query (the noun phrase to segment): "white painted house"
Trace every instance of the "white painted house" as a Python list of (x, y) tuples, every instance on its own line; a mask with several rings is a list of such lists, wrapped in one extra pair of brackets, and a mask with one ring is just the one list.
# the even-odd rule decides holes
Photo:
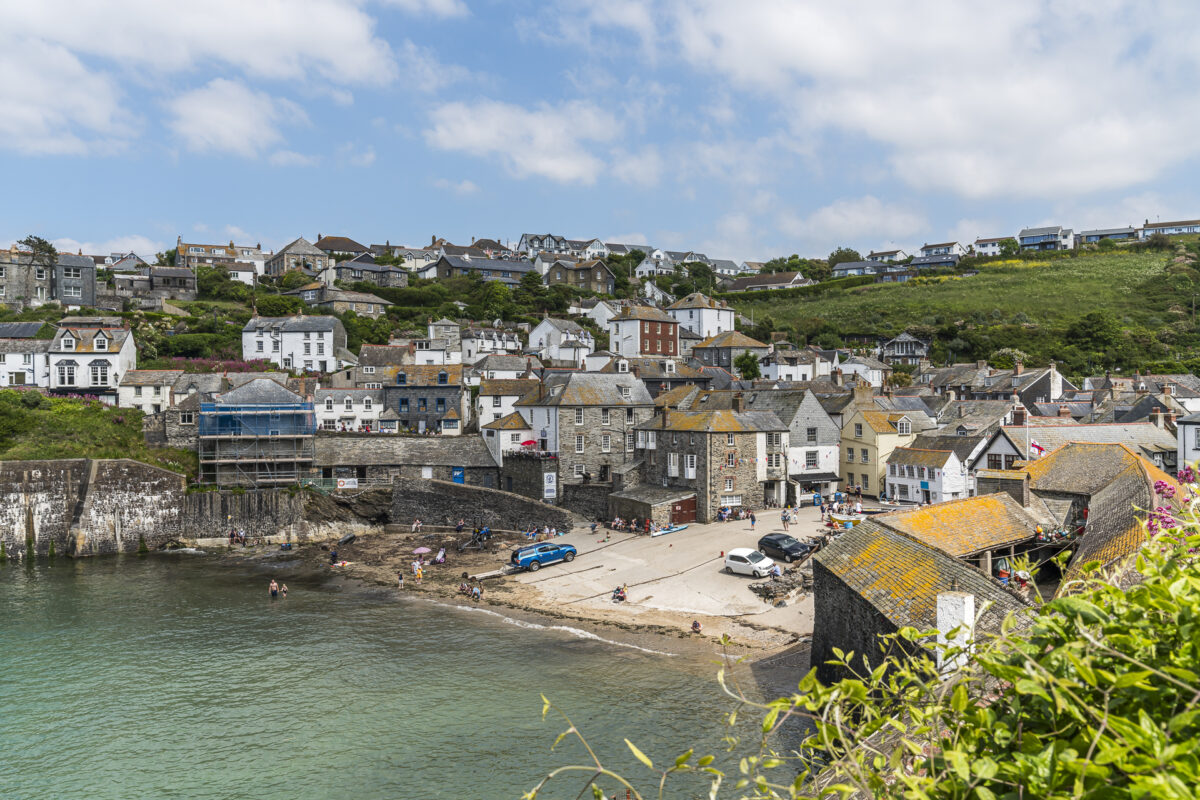
[(51, 341), (29, 338), (0, 339), (0, 387), (36, 386), (42, 388), (48, 388), (50, 384), (49, 363), (48, 353), (51, 345)]
[(352, 388), (316, 389), (314, 396), (314, 406), (318, 427), (322, 430), (355, 432), (362, 431), (396, 433), (398, 427), (394, 412), (391, 420), (380, 420), (387, 410), (384, 401), (384, 391), (380, 389)]
[(577, 367), (582, 367), (586, 356), (595, 351), (595, 342), (591, 332), (573, 321), (546, 317), (530, 332), (528, 349), (536, 353), (544, 361), (569, 363)]
[(679, 324), (681, 330), (689, 330), (705, 339), (727, 331), (735, 330), (735, 311), (722, 301), (714, 300), (699, 292), (694, 292), (667, 306), (666, 310)]
[(973, 245), (974, 253), (979, 256), (997, 256), (1001, 255), (1001, 246), (1003, 242), (1014, 238), (1012, 237), (990, 237), (988, 238), (977, 238)]
[(118, 398), (118, 387), (125, 372), (136, 368), (137, 352), (132, 334), (122, 319), (101, 317), (68, 317), (63, 319), (48, 351), (48, 362), (51, 392), (74, 393), (96, 396), (107, 404), (116, 405)]
[(929, 504), (969, 497), (969, 483), (968, 470), (953, 451), (929, 450), (901, 447), (895, 449), (887, 460), (886, 489), (889, 498), (902, 502)]
[(958, 241), (941, 243), (925, 244), (920, 248), (920, 257), (926, 257), (956, 255), (961, 257), (968, 254), (967, 249)]
[(253, 317), (244, 327), (242, 333), (242, 353), (245, 360), (267, 360), (285, 369), (324, 372), (333, 372), (345, 366), (356, 363), (355, 357), (346, 350), (346, 333), (341, 321), (331, 316), (301, 316), (288, 317)]
[(1177, 467), (1182, 470), (1185, 465), (1195, 466), (1200, 459), (1200, 412), (1178, 419), (1176, 432), (1177, 440)]

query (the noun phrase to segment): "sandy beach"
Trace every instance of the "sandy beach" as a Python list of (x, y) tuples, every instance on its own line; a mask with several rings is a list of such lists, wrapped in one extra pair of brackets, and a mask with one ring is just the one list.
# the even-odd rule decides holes
[[(530, 542), (518, 534), (495, 536), (484, 550), (457, 551), (457, 543), (467, 537), (450, 532), (367, 532), (338, 550), (338, 559), (350, 562), (344, 567), (329, 567), (331, 543), (304, 546), (291, 554), (313, 569), (332, 572), (339, 578), (452, 605), (477, 605), (458, 591), (464, 576), (479, 577), (484, 591), (478, 607), (501, 610), (508, 615), (595, 632), (599, 636), (662, 652), (710, 656), (724, 650), (735, 656), (754, 659), (807, 647), (813, 627), (811, 594), (798, 591), (773, 605), (748, 589), (754, 578), (724, 573), (722, 553), (736, 547), (753, 547), (763, 534), (783, 531), (778, 509), (760, 512), (752, 530), (749, 520), (690, 525), (686, 530), (658, 537), (578, 528), (554, 541), (575, 545), (580, 554), (573, 562), (549, 565), (536, 572), (512, 571), (507, 561), (513, 548)], [(417, 584), (411, 569), (414, 548), (427, 547), (434, 553), (446, 546), (447, 564), (425, 566), (423, 582)], [(790, 533), (803, 540), (821, 532), (818, 510), (808, 506), (792, 513), (800, 519), (790, 525)], [(627, 585), (628, 599), (623, 604), (611, 601), (612, 589)], [(233, 557), (271, 557), (271, 553), (234, 550)], [(702, 634), (691, 633), (693, 620), (702, 623)], [(808, 570), (807, 564), (781, 565), (791, 570)], [(397, 575), (404, 573), (404, 590), (397, 588)], [(718, 646), (723, 636), (728, 636), (728, 648)]]

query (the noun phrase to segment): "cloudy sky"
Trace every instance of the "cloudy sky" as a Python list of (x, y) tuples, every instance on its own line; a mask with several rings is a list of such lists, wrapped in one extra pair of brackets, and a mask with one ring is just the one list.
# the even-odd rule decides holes
[(432, 234), (467, 243), (472, 236), (515, 239), (526, 230), (701, 250), (714, 257), (757, 259), (781, 254), (822, 255), (842, 243), (862, 250), (1013, 233), (1022, 226), (1049, 223), (1085, 228), (1200, 216), (1197, 157), (1200, 147), (1200, 27), (1191, 4), (1102, 0), (947, 2), (624, 0), (105, 0), (0, 0), (0, 245), (33, 232), (87, 253), (134, 248), (147, 255), (177, 240), (259, 242), (273, 248), (299, 235), (344, 234), (364, 243), (426, 244)]

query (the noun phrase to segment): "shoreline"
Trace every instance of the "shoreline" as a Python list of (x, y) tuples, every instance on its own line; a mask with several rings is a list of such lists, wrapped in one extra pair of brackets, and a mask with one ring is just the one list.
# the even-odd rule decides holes
[[(210, 549), (208, 555), (245, 566), (286, 564), (287, 570), (360, 590), (383, 591), (391, 599), (420, 600), (458, 611), (493, 614), (508, 623), (557, 631), (583, 639), (592, 639), (617, 647), (703, 665), (710, 674), (726, 660), (750, 666), (788, 655), (787, 663), (794, 664), (798, 653), (806, 665), (809, 642), (801, 635), (755, 621), (747, 614), (711, 615), (621, 604), (612, 608), (565, 603), (519, 577), (533, 573), (493, 574), (505, 564), (502, 557), (516, 543), (496, 541), (492, 551), (459, 553), (448, 550), (451, 565), (427, 567), (423, 583), (417, 584), (406, 566), (412, 557), (403, 551), (420, 542), (434, 549), (454, 538), (452, 534), (385, 534), (382, 530), (360, 533), (356, 541), (340, 549), (339, 558), (351, 562), (343, 567), (331, 568), (327, 560), (337, 538), (300, 545), (289, 551), (259, 547)], [(463, 574), (482, 575), (483, 596), (477, 602), (457, 592)], [(691, 619), (701, 619), (705, 632), (699, 636), (690, 632)], [(405, 589), (397, 588), (396, 571), (405, 570)], [(803, 674), (790, 670), (792, 688)], [(541, 580), (560, 577), (541, 573)], [(728, 641), (722, 646), (722, 635), (728, 635)], [(571, 605), (576, 613), (564, 610)]]

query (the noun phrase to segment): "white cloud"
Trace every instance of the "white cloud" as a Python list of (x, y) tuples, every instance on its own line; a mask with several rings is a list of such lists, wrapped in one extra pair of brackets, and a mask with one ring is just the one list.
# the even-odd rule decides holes
[(655, 146), (647, 146), (637, 153), (627, 153), (622, 150), (614, 151), (612, 158), (612, 171), (614, 176), (621, 181), (646, 188), (655, 186), (659, 183), (663, 167), (663, 160)]
[(53, 240), (52, 244), (61, 252), (68, 253), (81, 252), (86, 255), (106, 255), (118, 252), (123, 253), (134, 252), (148, 261), (153, 262), (156, 253), (165, 251), (169, 245), (142, 235), (131, 234), (100, 241), (81, 241), (66, 237)]
[(965, 197), (1033, 196), (1057, 199), (1144, 184), (1200, 154), (1200, 94), (1196, 89), (1198, 21), (1188, 4), (1154, 4), (1152, 13), (1131, 0), (1092, 3), (1040, 0), (950, 4), (935, 0), (894, 3), (860, 0), (820, 4), (775, 0), (740, 3), (710, 0), (619, 3), (620, 14), (604, 15), (610, 4), (599, 0), (566, 0), (558, 5), (561, 29), (586, 42), (603, 30), (649, 42), (660, 60), (675, 54), (695, 69), (720, 78), (712, 93), (767, 101), (778, 107), (791, 136), (859, 136), (883, 146), (878, 159), (893, 174), (918, 189), (947, 190)]
[(465, 16), (469, 14), (469, 10), (465, 2), (461, 0), (382, 0), (387, 5), (394, 6), (410, 13), (419, 14), (427, 14), (440, 17), (452, 17)]
[(461, 196), (473, 194), (478, 192), (479, 188), (475, 183), (468, 179), (455, 182), (443, 178), (439, 178), (434, 182), (434, 186)]
[(359, 150), (353, 142), (348, 142), (338, 147), (337, 152), (338, 159), (343, 163), (356, 167), (367, 167), (373, 165), (376, 159), (376, 154), (374, 148), (369, 146)]
[(403, 80), (406, 85), (423, 92), (434, 92), (451, 84), (468, 79), (471, 75), (465, 68), (455, 65), (448, 65), (440, 62), (429, 48), (417, 46), (409, 40), (400, 44), (396, 55), (403, 74)]
[(272, 153), (268, 158), (268, 162), (274, 166), (289, 167), (307, 167), (316, 166), (320, 161), (319, 157), (315, 156), (307, 155), (287, 150), (279, 150)]
[(568, 102), (555, 107), (543, 104), (532, 110), (516, 105), (490, 100), (482, 100), (473, 103), (453, 102), (438, 106), (430, 114), (432, 126), (424, 131), (425, 141), (432, 147), (443, 150), (463, 152), (476, 157), (498, 158), (508, 171), (517, 177), (540, 176), (559, 182), (592, 184), (605, 165), (601, 159), (588, 149), (587, 143), (610, 141), (616, 134), (616, 122), (608, 113), (589, 103), (578, 101)]
[(857, 249), (863, 247), (861, 240), (866, 237), (887, 239), (908, 238), (918, 234), (928, 226), (924, 216), (907, 205), (899, 203), (885, 203), (869, 195), (856, 199), (842, 199), (804, 216), (788, 213), (780, 214), (779, 229), (789, 236), (801, 239), (812, 253), (841, 246), (848, 246)]
[(65, 154), (80, 155), (99, 148), (110, 147), (133, 132), (128, 113), (121, 108), (121, 92), (109, 76), (92, 72), (64, 48), (41, 41), (10, 39), (0, 32), (0, 146), (27, 155)]
[(110, 59), (119, 54), (120, 63), (133, 67), (146, 67), (158, 73), (184, 71), (205, 63), (223, 63), (256, 77), (275, 79), (320, 78), (338, 83), (384, 84), (397, 75), (388, 43), (374, 34), (374, 21), (355, 0), (203, 0), (184, 3), (168, 3), (155, 0), (109, 0), (101, 4), (79, 3), (74, 0), (39, 0), (35, 3), (6, 3), (0, 14), (0, 28), (31, 38), (57, 43), (76, 53)]
[(166, 105), (171, 117), (167, 124), (191, 151), (229, 153), (245, 157), (255, 157), (264, 150), (283, 141), (280, 126), (284, 124), (307, 124), (308, 120), (302, 109), (290, 101), (272, 97), (264, 92), (252, 90), (240, 82), (218, 77), (203, 87), (186, 92), (169, 101)]

